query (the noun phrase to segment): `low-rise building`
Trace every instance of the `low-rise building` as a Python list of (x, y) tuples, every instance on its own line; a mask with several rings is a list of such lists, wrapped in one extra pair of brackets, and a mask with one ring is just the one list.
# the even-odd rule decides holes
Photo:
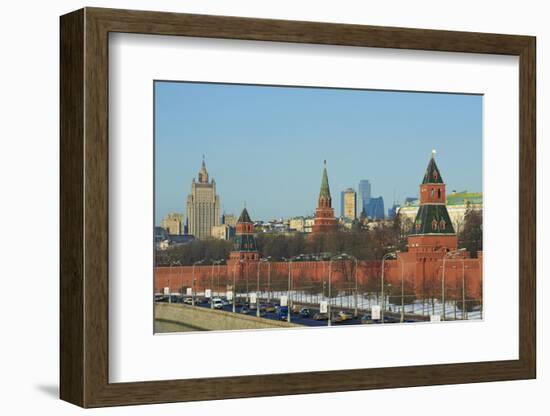
[[(455, 192), (453, 191), (446, 199), (447, 210), (456, 232), (460, 233), (464, 224), (464, 220), (466, 212), (469, 208), (475, 211), (481, 211), (483, 208), (482, 193), (462, 192)], [(419, 207), (419, 203), (418, 199), (406, 201), (402, 206), (398, 207), (398, 214), (405, 218), (409, 218), (412, 222), (415, 220)]]
[(294, 217), (296, 218), (291, 218), (289, 222), (289, 230), (292, 231), (300, 232), (304, 232), (305, 225), (305, 221), (304, 217)]
[(212, 227), (212, 230), (211, 234), (214, 239), (227, 240), (231, 239), (234, 235), (234, 228), (226, 224), (220, 224), (222, 225), (217, 225)]
[(237, 216), (236, 216), (233, 214), (228, 214), (224, 213), (222, 217), (222, 224), (224, 224), (234, 228), (236, 226), (237, 222)]
[(162, 219), (161, 226), (169, 233), (167, 234), (178, 235), (183, 234), (183, 215), (178, 213), (173, 212), (168, 214), (165, 218)]
[(306, 217), (304, 220), (304, 232), (309, 233), (313, 232), (312, 231), (315, 219), (314, 217)]

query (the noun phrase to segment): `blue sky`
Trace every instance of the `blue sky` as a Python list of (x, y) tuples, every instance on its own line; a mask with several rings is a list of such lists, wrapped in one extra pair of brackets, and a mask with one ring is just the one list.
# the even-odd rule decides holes
[(196, 177), (204, 154), (209, 173), (216, 181), (223, 212), (239, 214), (245, 202), (253, 219), (268, 219), (312, 214), (316, 206), (324, 160), (326, 159), (333, 202), (337, 215), (340, 210), (340, 191), (350, 187), (357, 189), (359, 180), (368, 179), (371, 183), (373, 196), (383, 196), (386, 209), (392, 205), (395, 194), (400, 203), (407, 196), (416, 196), (433, 148), (437, 151), (436, 160), (449, 191), (455, 190), (482, 191), (482, 96), (474, 95), (243, 85), (172, 82), (157, 81), (155, 85), (155, 218), (157, 225), (168, 212), (185, 213), (185, 205), (192, 178)]

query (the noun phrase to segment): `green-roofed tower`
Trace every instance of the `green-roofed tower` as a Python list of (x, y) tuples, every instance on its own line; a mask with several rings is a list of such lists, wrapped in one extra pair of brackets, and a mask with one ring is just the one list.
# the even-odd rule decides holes
[(233, 264), (240, 261), (258, 261), (259, 257), (258, 249), (254, 233), (254, 225), (246, 208), (244, 208), (240, 215), (236, 225), (236, 233), (233, 242), (233, 249), (230, 254), (229, 263)]
[(332, 207), (332, 202), (329, 185), (326, 160), (325, 159), (318, 201), (318, 206), (315, 212), (315, 217), (314, 224), (312, 228), (312, 233), (315, 234), (317, 233), (332, 232), (336, 230), (336, 220), (334, 216), (334, 210)]
[(420, 204), (409, 239), (409, 249), (415, 251), (423, 247), (431, 247), (430, 250), (437, 250), (441, 248), (448, 250), (454, 250), (457, 246), (457, 237), (446, 206), (445, 184), (435, 160), (435, 149), (429, 162), (420, 187)]

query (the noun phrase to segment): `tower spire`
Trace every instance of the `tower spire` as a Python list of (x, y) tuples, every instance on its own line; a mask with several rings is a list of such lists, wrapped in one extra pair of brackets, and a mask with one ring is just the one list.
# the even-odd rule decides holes
[(326, 165), (326, 161), (325, 159), (324, 164), (321, 186), (320, 191), (319, 198), (331, 198), (330, 192), (330, 188), (329, 186), (327, 169)]
[(208, 183), (209, 179), (209, 175), (205, 164), (205, 156), (203, 153), (202, 158), (201, 168), (198, 175), (199, 181), (199, 183)]

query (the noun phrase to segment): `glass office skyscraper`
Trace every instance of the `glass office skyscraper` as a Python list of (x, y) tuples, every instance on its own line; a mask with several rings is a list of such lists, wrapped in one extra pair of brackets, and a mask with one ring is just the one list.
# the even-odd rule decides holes
[(358, 192), (358, 215), (362, 212), (367, 212), (367, 206), (370, 200), (371, 196), (371, 185), (369, 181), (364, 179), (359, 181)]

